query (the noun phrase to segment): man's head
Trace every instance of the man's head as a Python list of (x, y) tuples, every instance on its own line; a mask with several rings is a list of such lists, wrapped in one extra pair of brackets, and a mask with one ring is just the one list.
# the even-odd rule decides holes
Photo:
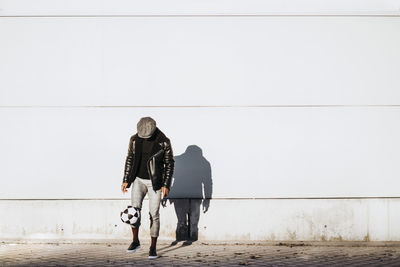
[(137, 132), (139, 137), (143, 138), (147, 138), (151, 137), (154, 132), (156, 128), (156, 121), (150, 117), (142, 117), (137, 124)]

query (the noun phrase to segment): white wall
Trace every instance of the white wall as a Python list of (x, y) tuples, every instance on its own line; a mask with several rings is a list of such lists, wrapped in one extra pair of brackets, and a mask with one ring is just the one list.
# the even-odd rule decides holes
[[(188, 173), (211, 173), (213, 199), (266, 198), (398, 197), (400, 166), (399, 159), (400, 71), (400, 1), (248, 1), (214, 1), (204, 2), (192, 1), (146, 2), (102, 1), (101, 6), (92, 1), (4, 1), (0, 2), (0, 199), (128, 198), (119, 191), (129, 138), (135, 132), (137, 120), (144, 116), (153, 116), (160, 128), (171, 140), (175, 156), (180, 156), (175, 173), (184, 179)], [(184, 153), (190, 145), (197, 145), (203, 153), (196, 158)], [(171, 191), (173, 197), (196, 196), (183, 191)], [(200, 170), (195, 166), (200, 161), (210, 168)]]
[[(159, 127), (170, 137), (175, 156), (183, 154), (188, 146), (196, 145), (203, 151), (203, 156), (210, 164), (213, 187), (213, 197), (259, 197), (311, 197), (398, 196), (398, 179), (400, 168), (397, 160), (400, 149), (400, 129), (397, 122), (400, 115), (399, 108), (342, 107), (338, 108), (189, 108), (174, 107), (170, 108), (12, 108), (0, 110), (3, 128), (0, 134), (2, 169), (0, 184), (2, 198), (121, 198), (120, 186), (130, 134), (133, 134), (138, 118), (147, 114), (159, 121)], [(176, 166), (176, 173), (186, 172), (188, 168), (193, 169), (180, 162)]]
[(0, 11), (2, 16), (55, 16), (66, 15), (70, 16), (83, 15), (99, 16), (103, 15), (112, 16), (140, 15), (141, 16), (178, 15), (182, 16), (203, 15), (215, 15), (219, 16), (224, 15), (279, 15), (283, 14), (298, 15), (380, 15), (398, 15), (400, 5), (398, 0), (284, 0), (279, 1), (275, 0), (206, 0), (202, 1), (194, 0), (150, 0), (146, 1), (134, 0), (103, 0), (100, 2), (94, 0), (0, 0)]
[(269, 105), (378, 105), (397, 104), (400, 97), (398, 73), (400, 66), (400, 52), (399, 17), (309, 17), (286, 16), (276, 17), (249, 17), (31, 17), (0, 17), (1, 96), (0, 101), (1, 106), (59, 105), (99, 106), (128, 106)]
[[(211, 199), (209, 210), (205, 213), (201, 212), (198, 225), (199, 231), (199, 240), (268, 240), (272, 241), (283, 240), (326, 241), (400, 241), (400, 215), (398, 211), (400, 207), (400, 199), (245, 199)], [(124, 200), (4, 200), (0, 202), (0, 214), (9, 214), (13, 216), (3, 216), (0, 222), (0, 228), (2, 240), (9, 239), (29, 240), (34, 239), (123, 239), (129, 242), (131, 235), (130, 227), (122, 223), (118, 217), (122, 207), (129, 202)], [(166, 208), (160, 208), (160, 239), (167, 240), (174, 240), (177, 217), (173, 206), (167, 202)], [(149, 228), (148, 203), (146, 199), (143, 204), (142, 217), (142, 226), (140, 232), (140, 239), (150, 239)]]

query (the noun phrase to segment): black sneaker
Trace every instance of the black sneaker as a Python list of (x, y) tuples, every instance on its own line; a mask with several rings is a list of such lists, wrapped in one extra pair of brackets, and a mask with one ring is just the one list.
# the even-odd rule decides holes
[(132, 242), (128, 248), (126, 252), (134, 252), (138, 249), (140, 248), (140, 242)]
[(149, 255), (149, 259), (154, 259), (158, 258), (156, 251), (156, 250), (157, 249), (153, 248), (150, 247)]

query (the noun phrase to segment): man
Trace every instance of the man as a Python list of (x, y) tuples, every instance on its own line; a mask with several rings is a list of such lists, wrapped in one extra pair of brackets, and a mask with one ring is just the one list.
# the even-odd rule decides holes
[[(159, 211), (161, 199), (168, 195), (174, 170), (174, 163), (173, 152), (169, 138), (156, 126), (155, 120), (150, 117), (142, 117), (137, 124), (137, 133), (130, 138), (128, 153), (126, 159), (123, 181), (121, 189), (124, 194), (132, 183), (131, 196), (131, 205), (141, 210), (144, 197), (148, 192), (149, 202), (150, 226), (151, 244), (149, 254), (149, 259), (157, 258), (156, 248), (156, 244), (159, 233), (160, 224)], [(138, 237), (140, 222), (140, 217), (138, 227), (132, 227), (133, 240), (126, 252), (133, 252), (141, 246)]]

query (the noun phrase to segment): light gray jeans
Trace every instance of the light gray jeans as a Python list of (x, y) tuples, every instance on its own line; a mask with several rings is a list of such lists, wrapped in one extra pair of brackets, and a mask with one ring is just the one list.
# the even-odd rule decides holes
[(133, 207), (142, 208), (142, 203), (146, 193), (148, 193), (149, 201), (150, 226), (150, 235), (153, 237), (159, 237), (160, 221), (159, 211), (161, 199), (161, 189), (154, 191), (152, 186), (151, 179), (143, 179), (139, 177), (136, 177), (132, 185), (131, 194), (131, 203)]

